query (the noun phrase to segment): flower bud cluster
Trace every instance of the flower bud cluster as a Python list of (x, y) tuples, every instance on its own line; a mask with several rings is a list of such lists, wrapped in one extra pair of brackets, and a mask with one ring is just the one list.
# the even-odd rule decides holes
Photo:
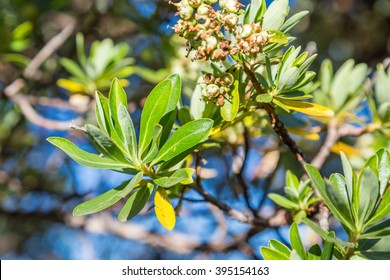
[(205, 86), (202, 91), (203, 96), (209, 101), (213, 102), (218, 106), (223, 106), (226, 99), (230, 100), (230, 95), (231, 87), (234, 81), (234, 76), (229, 73), (224, 73), (219, 76), (215, 77), (212, 73), (207, 73), (203, 75), (203, 83)]
[[(200, 60), (210, 60), (216, 62), (225, 60), (228, 55), (233, 55), (239, 52), (248, 55), (256, 56), (261, 51), (261, 47), (267, 43), (268, 38), (268, 34), (261, 30), (261, 26), (255, 23), (243, 25), (239, 25), (239, 15), (242, 11), (243, 5), (236, 0), (219, 0), (219, 5), (221, 10), (215, 11), (212, 5), (218, 0), (182, 0), (178, 3), (174, 4), (177, 8), (181, 19), (177, 23), (173, 28), (175, 32), (187, 40), (188, 51), (195, 51), (195, 59)], [(235, 44), (225, 38), (222, 29), (234, 35), (237, 39)]]

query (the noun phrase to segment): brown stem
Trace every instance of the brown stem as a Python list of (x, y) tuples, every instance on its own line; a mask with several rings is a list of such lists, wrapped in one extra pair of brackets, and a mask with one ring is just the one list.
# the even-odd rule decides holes
[[(290, 136), (282, 121), (279, 118), (274, 109), (272, 105), (267, 103), (261, 103), (262, 108), (268, 113), (270, 119), (271, 125), (273, 129), (283, 143), (287, 145), (296, 158), (302, 165), (306, 164), (303, 154), (300, 150), (296, 143)], [(264, 93), (264, 92), (254, 73), (248, 66), (243, 63), (244, 72), (247, 74), (253, 85), (257, 93), (260, 94)]]

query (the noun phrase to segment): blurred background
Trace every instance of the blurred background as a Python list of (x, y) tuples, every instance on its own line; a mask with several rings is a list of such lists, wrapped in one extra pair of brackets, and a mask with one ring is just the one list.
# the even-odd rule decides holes
[[(122, 224), (115, 218), (120, 206), (86, 217), (72, 217), (71, 210), (78, 204), (116, 186), (128, 177), (122, 174), (82, 167), (44, 140), (49, 136), (66, 137), (88, 151), (94, 151), (84, 135), (67, 129), (72, 121), (77, 124), (94, 123), (93, 94), (97, 88), (106, 94), (112, 77), (119, 77), (128, 94), (130, 112), (137, 125), (144, 98), (156, 84), (171, 73), (179, 73), (184, 81), (184, 103), (188, 103), (203, 65), (186, 58), (185, 46), (169, 27), (174, 25), (177, 19), (174, 7), (164, 0), (51, 0), (0, 0), (0, 259), (260, 259), (259, 247), (266, 245), (272, 237), (288, 243), (288, 226), (258, 232), (225, 216), (221, 211), (202, 201), (196, 193), (190, 192), (188, 201), (183, 201), (176, 227), (172, 232), (167, 232), (158, 224), (151, 206), (130, 222)], [(299, 38), (294, 43), (319, 54), (312, 68), (317, 72), (323, 59), (330, 57), (336, 70), (346, 59), (353, 58), (357, 62), (366, 64), (373, 69), (390, 55), (390, 0), (297, 0), (289, 2), (293, 11), (309, 10), (310, 14), (292, 33)], [(275, 214), (275, 205), (264, 195), (271, 190), (276, 191), (283, 189), (285, 169), (292, 169), (298, 174), (303, 174), (288, 151), (280, 148), (277, 153), (265, 153), (264, 149), (277, 145), (276, 137), (263, 134), (252, 139), (244, 174), (250, 185), (251, 204), (258, 206), (264, 216)], [(220, 149), (209, 149), (203, 166), (206, 190), (235, 208), (246, 211), (247, 206), (242, 193), (236, 190), (232, 172), (229, 167), (242, 152), (240, 132), (226, 132), (225, 137), (231, 145)], [(321, 141), (297, 139), (308, 155), (314, 155), (321, 146)], [(322, 171), (324, 175), (341, 170), (337, 155), (333, 154), (324, 165)], [(365, 138), (359, 145), (372, 151), (388, 143), (386, 139)], [(355, 148), (352, 152), (357, 167), (369, 153)], [(302, 227), (303, 238), (310, 244), (319, 241), (314, 234)], [(93, 67), (85, 70), (86, 75), (80, 83), (77, 67), (84, 67), (87, 60)], [(364, 104), (357, 111), (364, 114)], [(353, 139), (348, 142), (353, 146), (357, 141)], [(342, 230), (335, 223), (335, 230)]]

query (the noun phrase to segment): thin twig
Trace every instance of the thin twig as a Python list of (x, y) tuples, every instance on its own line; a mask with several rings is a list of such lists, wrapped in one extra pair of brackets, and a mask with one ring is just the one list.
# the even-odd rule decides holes
[(244, 178), (243, 173), (245, 169), (250, 149), (250, 145), (249, 134), (247, 129), (244, 125), (244, 156), (241, 167), (237, 175), (237, 178), (240, 183), (242, 187), (244, 197), (248, 208), (252, 213), (254, 217), (258, 217), (258, 214), (256, 210), (251, 206), (250, 202), (249, 191), (248, 193), (249, 187)]
[(31, 79), (35, 77), (39, 79), (40, 74), (37, 77), (37, 72), (40, 67), (56, 50), (60, 48), (73, 32), (76, 26), (76, 22), (72, 21), (62, 29), (60, 33), (59, 33), (49, 40), (48, 42), (38, 53), (31, 61), (28, 65), (23, 72), (24, 77)]
[[(24, 79), (20, 78), (14, 81), (4, 89), (5, 95), (19, 106), (22, 113), (31, 123), (48, 129), (61, 130), (68, 130), (70, 126), (70, 122), (66, 121), (59, 121), (47, 119), (39, 115), (36, 110), (32, 106), (28, 96), (19, 93), (25, 87), (26, 83)], [(31, 78), (37, 74), (38, 69), (47, 58), (54, 53), (73, 32), (75, 28), (75, 23), (73, 22), (66, 26), (62, 31), (51, 39), (31, 61), (24, 71), (24, 76), (27, 78)], [(78, 119), (73, 122), (79, 123), (82, 119)]]

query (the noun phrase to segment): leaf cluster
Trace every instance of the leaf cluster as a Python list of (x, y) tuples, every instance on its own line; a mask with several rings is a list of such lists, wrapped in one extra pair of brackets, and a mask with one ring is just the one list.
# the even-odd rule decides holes
[(58, 137), (47, 138), (49, 142), (61, 149), (77, 162), (83, 165), (94, 168), (108, 169), (134, 175), (131, 179), (124, 182), (116, 188), (78, 206), (74, 210), (74, 215), (79, 216), (98, 212), (111, 206), (123, 198), (129, 197), (126, 203), (118, 215), (119, 220), (123, 222), (132, 218), (142, 210), (154, 190), (156, 190), (154, 199), (156, 215), (164, 227), (170, 230), (175, 226), (175, 214), (172, 206), (169, 201), (168, 191), (174, 193), (176, 189), (193, 182), (192, 176), (195, 169), (185, 167), (181, 168), (180, 162), (206, 140), (214, 122), (209, 119), (200, 119), (189, 122), (172, 132), (177, 111), (176, 107), (179, 101), (181, 92), (181, 81), (179, 75), (171, 75), (154, 88), (146, 100), (141, 116), (140, 129), (138, 141), (133, 122), (127, 110), (127, 97), (118, 79), (113, 80), (108, 99), (100, 93), (96, 92), (96, 116), (99, 127), (87, 124), (84, 130), (100, 155), (89, 153), (79, 148), (68, 140)]

